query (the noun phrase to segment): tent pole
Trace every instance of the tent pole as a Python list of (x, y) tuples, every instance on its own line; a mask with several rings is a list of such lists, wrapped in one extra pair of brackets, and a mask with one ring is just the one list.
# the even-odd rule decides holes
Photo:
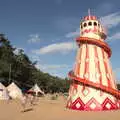
[(11, 65), (10, 63), (9, 72), (9, 84), (11, 80)]

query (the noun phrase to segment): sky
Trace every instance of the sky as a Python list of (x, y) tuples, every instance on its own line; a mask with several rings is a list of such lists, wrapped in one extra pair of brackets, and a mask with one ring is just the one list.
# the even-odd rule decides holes
[(73, 69), (76, 54), (77, 46), (75, 42), (75, 38), (79, 35), (79, 28), (81, 19), (88, 14), (88, 9), (91, 9), (91, 14), (96, 16), (100, 19), (102, 23), (107, 29), (108, 36), (106, 41), (112, 49), (112, 55), (110, 59), (112, 66), (114, 74), (115, 73), (117, 81), (120, 81), (120, 53), (119, 55), (120, 47), (120, 0), (90, 0), (88, 3), (88, 0), (0, 0), (0, 32), (5, 34), (10, 41), (12, 45), (19, 49), (23, 49), (25, 53), (29, 56), (30, 60), (37, 61), (36, 67), (44, 72), (48, 72), (52, 75), (64, 78), (67, 77), (68, 72)]

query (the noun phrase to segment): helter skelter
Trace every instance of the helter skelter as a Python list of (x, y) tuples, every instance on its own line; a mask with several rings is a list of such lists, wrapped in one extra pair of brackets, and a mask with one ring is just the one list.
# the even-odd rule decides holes
[(120, 109), (120, 93), (117, 89), (116, 83), (115, 80), (109, 60), (111, 56), (111, 50), (107, 43), (104, 42), (107, 36), (105, 31), (99, 20), (96, 17), (89, 14), (89, 15), (84, 17), (80, 24), (80, 37), (76, 38), (76, 40), (78, 47), (74, 69), (68, 73), (69, 78), (72, 80), (69, 91), (69, 95), (67, 103), (67, 108), (73, 109), (76, 110), (93, 111), (97, 111), (110, 110)]

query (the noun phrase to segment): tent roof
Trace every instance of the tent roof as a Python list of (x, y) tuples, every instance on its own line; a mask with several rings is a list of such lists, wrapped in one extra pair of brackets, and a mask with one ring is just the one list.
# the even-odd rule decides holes
[(12, 89), (10, 88), (14, 89), (12, 88), (20, 90), (20, 88), (13, 82), (7, 86), (7, 89)]
[(9, 95), (13, 98), (21, 97), (22, 96), (22, 92), (20, 88), (13, 82), (7, 87), (7, 88), (9, 92)]
[(8, 91), (7, 90), (5, 86), (1, 83), (0, 84), (0, 100), (5, 100), (9, 99)]
[(0, 81), (0, 89), (5, 89), (6, 88)]
[(36, 83), (32, 88), (27, 91), (29, 93), (39, 93), (44, 94), (44, 93)]

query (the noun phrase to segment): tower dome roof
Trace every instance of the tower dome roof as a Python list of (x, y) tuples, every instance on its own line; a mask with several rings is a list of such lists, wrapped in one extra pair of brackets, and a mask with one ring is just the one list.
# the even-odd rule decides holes
[(97, 20), (97, 18), (98, 17), (94, 16), (88, 15), (90, 16), (86, 16), (82, 19), (85, 20)]

